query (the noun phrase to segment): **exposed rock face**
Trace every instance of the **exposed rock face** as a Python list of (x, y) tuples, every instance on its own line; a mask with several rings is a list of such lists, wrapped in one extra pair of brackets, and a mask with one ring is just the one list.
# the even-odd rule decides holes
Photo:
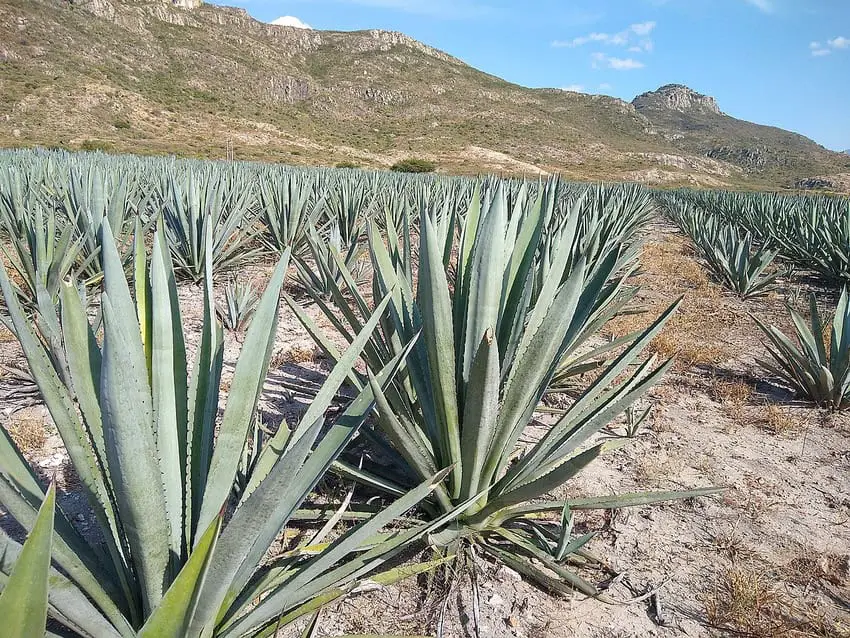
[(194, 9), (201, 6), (203, 0), (163, 0), (175, 6), (186, 9)]
[(838, 173), (830, 175), (815, 176), (800, 180), (795, 183), (795, 187), (806, 190), (824, 190), (833, 192), (846, 193), (850, 192), (850, 173)]
[(665, 109), (677, 111), (684, 113), (693, 112), (722, 114), (714, 98), (696, 92), (686, 86), (675, 84), (669, 84), (661, 87), (655, 91), (644, 93), (635, 98), (632, 103), (638, 111), (645, 109)]
[(272, 100), (288, 104), (292, 104), (308, 99), (311, 94), (309, 80), (288, 76), (273, 77), (269, 79), (268, 95)]
[(109, 0), (70, 0), (70, 4), (79, 6), (96, 16), (111, 21), (115, 19), (116, 12), (115, 8)]

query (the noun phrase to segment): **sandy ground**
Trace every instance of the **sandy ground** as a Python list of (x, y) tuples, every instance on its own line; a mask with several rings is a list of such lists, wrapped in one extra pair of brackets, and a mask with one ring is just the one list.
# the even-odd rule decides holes
[[(724, 495), (581, 517), (577, 528), (600, 531), (589, 547), (610, 567), (610, 573), (588, 572), (584, 576), (608, 586), (610, 595), (625, 604), (609, 605), (578, 595), (557, 599), (524, 582), (515, 572), (480, 558), (474, 566), (478, 595), (479, 635), (496, 637), (767, 636), (850, 636), (850, 416), (818, 410), (796, 400), (757, 366), (756, 358), (767, 356), (749, 312), (786, 327), (785, 303), (804, 304), (808, 283), (787, 282), (767, 298), (742, 302), (713, 284), (695, 260), (687, 241), (669, 224), (659, 221), (649, 230), (642, 271), (635, 280), (643, 286), (638, 301), (646, 314), (616, 318), (605, 332), (620, 335), (648, 322), (682, 293), (686, 296), (681, 310), (650, 348), (662, 356), (677, 355), (676, 367), (642, 404), (654, 406), (644, 431), (628, 447), (598, 461), (553, 497), (717, 485), (728, 487)], [(318, 636), (363, 633), (475, 636), (474, 591), (467, 576), (450, 589), (426, 578), (352, 596), (327, 608), (320, 619)], [(280, 382), (297, 374), (320, 381), (327, 364), (319, 358), (307, 334), (284, 304), (278, 330), (273, 367), (262, 401), (265, 421), (271, 428), (303, 411), (310, 398), (292, 392)], [(58, 475), (64, 503), (82, 529), (89, 527), (84, 504), (79, 502), (61, 443), (42, 405), (18, 408), (18, 404), (0, 402), (3, 422), (44, 476)], [(188, 332), (198, 333), (200, 289), (184, 285), (180, 292)], [(16, 344), (7, 337), (0, 344), (0, 364), (22, 366)], [(270, 265), (247, 267), (239, 276), (264, 286)], [(225, 361), (231, 371), (241, 346), (238, 336), (228, 334)], [(341, 488), (329, 480), (324, 488), (330, 498)], [(540, 422), (527, 432), (529, 440), (546, 423)], [(307, 311), (327, 327), (316, 307)], [(14, 533), (14, 525), (4, 516), (0, 522)], [(299, 635), (295, 627), (281, 635)]]

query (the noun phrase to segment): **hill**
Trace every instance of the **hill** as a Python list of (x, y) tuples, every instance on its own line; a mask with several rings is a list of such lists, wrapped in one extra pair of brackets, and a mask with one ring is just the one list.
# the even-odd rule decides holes
[(187, 155), (327, 164), (346, 162), (382, 168), (405, 156), (420, 156), (435, 160), (442, 169), (455, 172), (491, 171), (526, 175), (558, 171), (573, 179), (633, 179), (652, 183), (789, 187), (813, 176), (826, 176), (850, 170), (849, 156), (834, 153), (797, 134), (736, 120), (694, 97), (700, 94), (676, 85), (637, 97), (633, 102), (560, 90), (524, 88), (475, 69), (451, 56), (399, 33), (383, 31), (343, 32), (315, 31), (256, 22), (244, 10), (202, 4), (193, 0), (4, 0), (0, 8), (0, 114), (0, 146), (41, 145)]

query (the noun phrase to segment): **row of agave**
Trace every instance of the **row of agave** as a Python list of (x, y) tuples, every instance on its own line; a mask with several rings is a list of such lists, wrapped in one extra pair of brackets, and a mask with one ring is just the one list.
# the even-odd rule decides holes
[[(790, 267), (769, 269), (778, 256), (797, 266), (811, 270), (832, 282), (847, 280), (847, 258), (850, 254), (850, 199), (834, 197), (794, 197), (765, 194), (747, 194), (681, 191), (656, 194), (665, 211), (691, 239), (708, 268), (720, 283), (744, 299), (761, 296), (775, 289), (778, 280), (790, 274)], [(850, 407), (850, 319), (847, 290), (844, 286), (828, 331), (815, 295), (809, 295), (808, 322), (797, 309), (788, 307), (795, 334), (793, 341), (779, 329), (754, 316), (754, 321), (766, 338), (765, 347), (772, 359), (758, 361), (765, 370), (778, 377), (799, 396), (831, 409)]]
[[(20, 608), (18, 635), (30, 635), (46, 614), (69, 630), (83, 636), (266, 636), (356, 589), (364, 579), (383, 584), (437, 567), (463, 553), (480, 551), (520, 571), (546, 589), (601, 594), (577, 569), (596, 560), (585, 548), (593, 534), (573, 535), (574, 511), (639, 505), (710, 493), (715, 489), (549, 499), (598, 457), (625, 444), (628, 435), (598, 434), (657, 382), (671, 362), (640, 358), (642, 351), (675, 309), (675, 303), (645, 331), (599, 347), (592, 336), (636, 294), (628, 279), (639, 262), (637, 233), (652, 213), (652, 199), (641, 188), (579, 188), (557, 182), (417, 180), (374, 195), (379, 177), (342, 175), (337, 182), (341, 196), (321, 208), (332, 211), (333, 242), (296, 259), (293, 230), (306, 215), (306, 237), (319, 217), (299, 186), (309, 174), (261, 188), (279, 194), (289, 207), (277, 227), (279, 259), (260, 300), (234, 288), (225, 298), (253, 312), (223, 409), (219, 411), (224, 336), (217, 316), (237, 316), (236, 309), (216, 309), (213, 273), (246, 249), (233, 250), (216, 228), (251, 233), (230, 218), (240, 197), (213, 192), (203, 180), (220, 169), (203, 165), (179, 178), (192, 185), (186, 198), (157, 211), (136, 209), (121, 218), (98, 217), (90, 277), (77, 259), (65, 270), (54, 265), (57, 246), (84, 244), (83, 236), (63, 229), (49, 236), (50, 214), (31, 222), (46, 249), (33, 255), (32, 292), (0, 267), (7, 323), (17, 337), (88, 501), (96, 533), (82, 534), (4, 430), (0, 439), (0, 503), (31, 536), (24, 546), (0, 531), (0, 611)], [(301, 418), (264, 436), (259, 404), (271, 357), (282, 296), (335, 365)], [(304, 542), (273, 553), (290, 522), (305, 517), (305, 500), (330, 470), (385, 493), (385, 508), (356, 517), (362, 522), (341, 533), (331, 533), (340, 513)], [(283, 288), (290, 260), (300, 274), (312, 263), (323, 273), (321, 284), (306, 290), (349, 345), (342, 353)], [(205, 301), (201, 339), (192, 356), (177, 298), (179, 272), (196, 267)], [(524, 445), (519, 437), (537, 417), (545, 394), (569, 388), (577, 397), (534, 444)], [(370, 289), (366, 294), (344, 246), (355, 237), (368, 262)], [(398, 557), (427, 542), (437, 550), (436, 558), (397, 567)], [(183, 228), (192, 259), (174, 249), (175, 228)], [(347, 451), (355, 438), (371, 452), (360, 463)], [(338, 405), (342, 384), (355, 388), (355, 399)], [(230, 166), (216, 179), (249, 180)], [(133, 158), (127, 167), (140, 170), (146, 161)], [(362, 215), (367, 198), (374, 213)], [(246, 172), (278, 169), (248, 166)]]
[(717, 281), (744, 299), (765, 295), (776, 287), (776, 281), (788, 273), (784, 269), (770, 268), (779, 253), (779, 249), (772, 249), (764, 245), (755, 247), (752, 234), (748, 231), (743, 231), (719, 216), (710, 213), (694, 204), (663, 193), (660, 197), (668, 214), (691, 239), (703, 260)]
[(802, 270), (810, 271), (831, 285), (843, 285), (850, 282), (850, 199), (838, 196), (816, 195), (796, 195), (765, 193), (740, 193), (736, 192), (679, 190), (666, 193), (662, 197), (673, 209), (691, 206), (700, 209), (723, 225), (734, 227), (742, 236), (748, 234), (764, 249), (776, 253), (786, 262)]

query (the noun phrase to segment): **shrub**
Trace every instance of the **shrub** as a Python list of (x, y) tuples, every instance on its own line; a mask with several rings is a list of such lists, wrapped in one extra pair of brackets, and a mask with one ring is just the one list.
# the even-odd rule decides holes
[(436, 164), (429, 160), (418, 158), (408, 158), (399, 161), (392, 165), (391, 170), (395, 172), (412, 173), (428, 173), (436, 171)]
[(98, 151), (105, 152), (111, 150), (111, 144), (105, 141), (92, 139), (88, 139), (83, 141), (80, 145), (80, 149), (84, 151)]

